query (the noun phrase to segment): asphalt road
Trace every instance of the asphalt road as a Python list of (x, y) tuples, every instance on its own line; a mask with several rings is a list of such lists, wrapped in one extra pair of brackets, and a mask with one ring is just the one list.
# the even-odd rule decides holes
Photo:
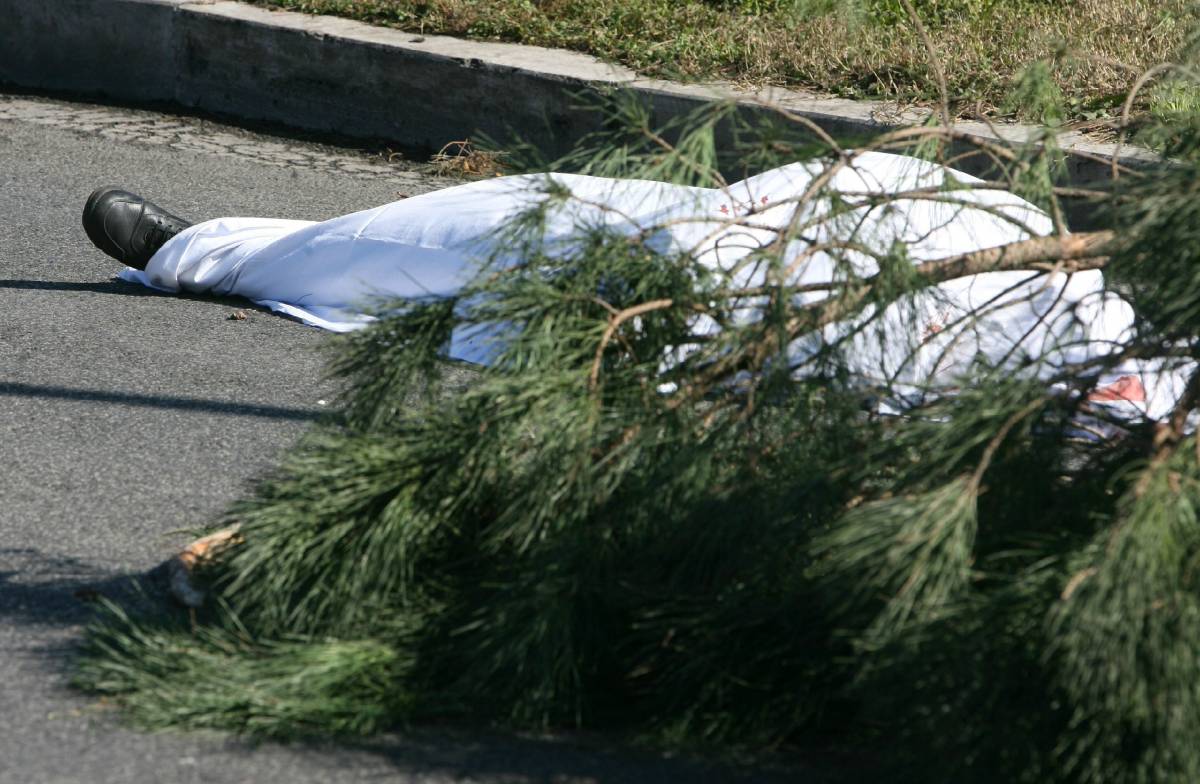
[(86, 194), (100, 184), (122, 184), (193, 220), (232, 214), (322, 219), (446, 185), (413, 165), (335, 147), (253, 133), (204, 119), (0, 94), (0, 783), (103, 782), (633, 782), (825, 780), (815, 769), (752, 772), (618, 749), (591, 737), (528, 738), (468, 729), (391, 734), (353, 746), (253, 744), (217, 734), (141, 734), (121, 726), (115, 712), (67, 687), (69, 653), (90, 613), (89, 593), (117, 594), (189, 540), (185, 530), (210, 522), (303, 433), (333, 391), (322, 377), (322, 332), (250, 307), (248, 319), (229, 319), (248, 302), (164, 296), (113, 279), (117, 266), (91, 247), (78, 222)]

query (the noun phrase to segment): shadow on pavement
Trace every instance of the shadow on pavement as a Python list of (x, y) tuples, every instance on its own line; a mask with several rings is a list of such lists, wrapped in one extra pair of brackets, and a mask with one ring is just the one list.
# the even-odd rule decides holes
[(252, 404), (178, 396), (156, 395), (12, 382), (0, 382), (0, 396), (23, 397), (105, 403), (144, 408), (181, 410), (281, 420), (304, 421), (316, 421), (324, 416), (323, 412), (297, 408), (257, 404)]
[(48, 555), (34, 548), (2, 547), (0, 551), (0, 619), (7, 624), (50, 626), (77, 626), (90, 620), (95, 602), (102, 597), (116, 601), (145, 600), (160, 587), (165, 588), (165, 583), (156, 570), (143, 574), (107, 573), (91, 563), (69, 557)]
[(136, 296), (171, 296), (165, 292), (161, 292), (136, 284), (115, 278), (106, 282), (55, 281), (0, 279), (0, 289), (43, 291), (68, 291), (87, 292)]
[(67, 292), (85, 292), (137, 297), (168, 298), (214, 303), (219, 305), (237, 308), (290, 321), (296, 321), (296, 319), (261, 306), (241, 297), (162, 291), (114, 277), (105, 281), (56, 281), (44, 280), (0, 279), (0, 290)]
[(539, 784), (570, 782), (665, 784), (700, 782), (707, 784), (783, 784), (842, 784), (856, 780), (842, 760), (818, 758), (802, 761), (794, 756), (780, 756), (771, 764), (750, 766), (654, 753), (622, 746), (593, 735), (562, 735), (532, 738), (474, 728), (448, 729), (416, 729), (402, 734), (392, 733), (351, 746), (356, 750), (374, 753), (386, 759), (396, 771), (417, 781), (435, 776), (457, 781), (535, 782)]

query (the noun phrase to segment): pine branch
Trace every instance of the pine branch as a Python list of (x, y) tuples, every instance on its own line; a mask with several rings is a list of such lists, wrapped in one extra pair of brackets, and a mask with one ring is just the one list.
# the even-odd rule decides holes
[[(933, 260), (916, 265), (914, 270), (930, 285), (988, 272), (1014, 271), (1027, 269), (1069, 273), (1105, 267), (1117, 243), (1113, 231), (1098, 231), (1090, 233), (1039, 237), (993, 248)], [(788, 332), (795, 335), (839, 321), (851, 315), (866, 298), (878, 276), (873, 276), (860, 285), (846, 291), (841, 298), (834, 302), (822, 301), (804, 307), (808, 314), (793, 318), (788, 325)]]

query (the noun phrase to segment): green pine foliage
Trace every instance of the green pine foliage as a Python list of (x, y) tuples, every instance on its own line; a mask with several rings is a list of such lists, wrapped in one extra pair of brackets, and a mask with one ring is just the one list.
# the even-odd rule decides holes
[[(805, 197), (816, 218), (791, 226), (782, 239), (800, 238), (814, 225), (837, 226), (840, 240), (875, 257), (879, 274), (857, 275), (833, 246), (842, 273), (825, 300), (802, 305), (786, 274), (785, 241), (748, 258), (766, 270), (763, 286), (740, 290), (684, 252), (662, 250), (650, 233), (613, 232), (582, 212), (571, 244), (546, 243), (546, 216), (570, 203), (570, 194), (548, 182), (541, 206), (513, 221), (502, 243), (517, 267), (487, 264), (460, 297), (382, 307), (375, 325), (332, 342), (332, 368), (346, 383), (340, 411), (229, 513), (246, 539), (205, 570), (211, 601), (194, 616), (107, 608), (90, 630), (76, 678), (83, 688), (112, 697), (139, 726), (223, 729), (271, 737), (365, 732), (430, 717), (496, 722), (509, 727), (611, 727), (669, 745), (709, 743), (751, 751), (832, 738), (845, 745), (870, 744), (894, 781), (1149, 782), (1200, 781), (1200, 591), (1200, 455), (1188, 421), (1200, 384), (1193, 380), (1172, 420), (1162, 424), (1110, 423), (1103, 438), (1080, 436), (1103, 415), (1082, 408), (1102, 369), (1132, 357), (1196, 358), (1200, 319), (1200, 249), (1195, 191), (1200, 175), (1200, 133), (1175, 125), (1171, 167), (1148, 177), (1124, 176), (1103, 205), (1120, 234), (1106, 269), (1138, 313), (1138, 330), (1108, 356), (1042, 370), (1042, 379), (979, 362), (951, 394), (928, 394), (895, 417), (879, 413), (897, 389), (864, 385), (848, 370), (853, 344), (844, 332), (797, 358), (789, 347), (829, 323), (854, 324), (849, 334), (877, 331), (885, 305), (909, 303), (936, 281), (936, 272), (917, 275), (904, 247), (876, 247), (851, 216), (863, 198), (818, 187)], [(616, 132), (571, 160), (576, 170), (708, 185), (821, 145), (829, 167), (851, 156), (802, 129), (738, 128), (720, 107), (664, 134), (651, 132), (645, 112), (623, 103)], [(1051, 146), (988, 151), (996, 183), (1025, 192), (1057, 215), (1060, 154)], [(454, 382), (441, 353), (453, 329), (504, 324), (493, 362)], [(919, 141), (922, 155), (947, 155), (949, 138), (933, 127)], [(697, 315), (722, 327), (701, 339), (691, 331)]]
[(231, 730), (251, 735), (308, 734), (364, 734), (384, 729), (406, 710), (406, 696), (394, 688), (410, 665), (396, 647), (373, 640), (346, 641), (303, 638), (255, 642), (243, 630), (219, 626), (188, 629), (170, 621), (152, 622), (131, 619), (117, 607), (109, 607), (114, 625), (91, 636), (91, 655), (108, 658), (107, 665), (84, 664), (78, 676), (97, 692), (119, 694), (135, 725), (148, 729), (171, 727)]
[(1152, 460), (1122, 496), (1110, 524), (1072, 558), (1073, 575), (1051, 615), (1055, 657), (1060, 661), (1060, 682), (1072, 711), (1060, 744), (1066, 768), (1091, 781), (1151, 781), (1188, 780), (1200, 767), (1200, 754), (1192, 740), (1200, 729), (1200, 716), (1195, 679), (1200, 658), (1195, 629), (1200, 616), (1195, 567), (1200, 551), (1200, 520), (1197, 516), (1200, 487), (1195, 438), (1190, 438), (1167, 457)]

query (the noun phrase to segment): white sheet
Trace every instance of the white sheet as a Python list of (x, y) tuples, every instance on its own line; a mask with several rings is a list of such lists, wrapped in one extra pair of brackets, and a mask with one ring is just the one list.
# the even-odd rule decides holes
[[(617, 180), (566, 174), (513, 176), (477, 181), (320, 222), (251, 218), (221, 218), (196, 224), (168, 241), (142, 272), (126, 269), (119, 276), (162, 290), (241, 296), (321, 328), (339, 332), (361, 328), (371, 320), (363, 311), (380, 300), (452, 295), (469, 280), (482, 261), (511, 262), (501, 234), (513, 217), (543, 201), (550, 185), (573, 196), (547, 210), (546, 246), (568, 248), (582, 225), (605, 225), (619, 231), (650, 232), (656, 247), (690, 250), (705, 266), (731, 276), (730, 284), (756, 285), (764, 272), (752, 266), (731, 274), (733, 265), (777, 236), (776, 228), (817, 219), (818, 201), (797, 209), (795, 202), (825, 165), (813, 162), (787, 165), (721, 189), (692, 188), (639, 180)], [(793, 360), (800, 364), (824, 341), (850, 339), (853, 370), (865, 378), (917, 390), (939, 381), (951, 385), (981, 353), (992, 361), (1045, 373), (1059, 365), (1107, 353), (1133, 329), (1133, 311), (1105, 288), (1101, 272), (1034, 277), (1022, 272), (996, 272), (950, 281), (890, 307), (879, 319), (884, 328), (856, 332), (857, 322), (834, 325), (792, 345)], [(911, 199), (814, 223), (803, 236), (817, 242), (851, 234), (878, 252), (902, 242), (915, 262), (1006, 244), (1052, 231), (1051, 221), (1034, 206), (1005, 191), (952, 188), (979, 182), (971, 176), (909, 157), (867, 151), (834, 177), (829, 187), (850, 197), (943, 187), (940, 201)], [(1184, 370), (1144, 362), (1127, 364), (1100, 379), (1104, 385), (1135, 375), (1146, 394), (1124, 394), (1106, 404), (1158, 418), (1166, 414), (1182, 390)], [(454, 358), (485, 363), (490, 355), (489, 334), (456, 332), (447, 351)], [(827, 255), (816, 255), (796, 272), (796, 283), (812, 283), (847, 274)], [(855, 257), (855, 275), (877, 272), (869, 255)], [(980, 307), (985, 315), (962, 323), (959, 317)], [(701, 334), (710, 326), (697, 319), (694, 329)], [(758, 317), (751, 307), (744, 318)]]

